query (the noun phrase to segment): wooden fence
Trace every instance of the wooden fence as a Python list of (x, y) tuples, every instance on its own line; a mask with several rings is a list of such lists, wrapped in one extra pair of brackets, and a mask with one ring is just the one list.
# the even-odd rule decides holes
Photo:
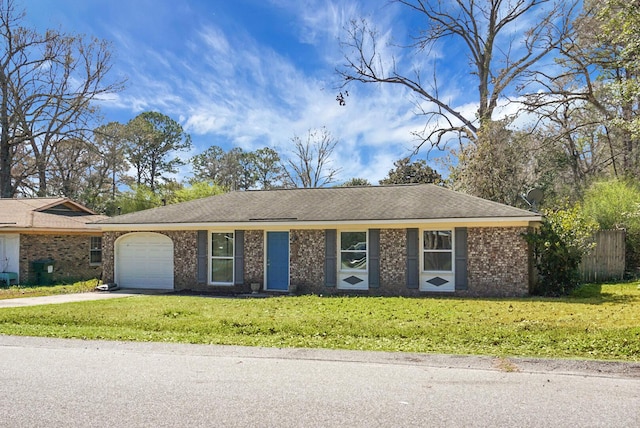
[(596, 233), (595, 237), (596, 247), (591, 253), (584, 256), (580, 268), (582, 280), (586, 282), (598, 282), (602, 281), (622, 279), (625, 271), (625, 230), (601, 230)]

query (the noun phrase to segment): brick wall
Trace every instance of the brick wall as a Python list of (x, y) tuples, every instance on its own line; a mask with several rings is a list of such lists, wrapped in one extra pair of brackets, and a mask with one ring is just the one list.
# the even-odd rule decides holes
[[(507, 228), (468, 228), (468, 290), (455, 292), (456, 295), (479, 296), (520, 296), (528, 294), (530, 277), (528, 245), (521, 235), (528, 229), (524, 227), (511, 227)], [(324, 287), (324, 231), (292, 231), (292, 236), (296, 237), (292, 243), (291, 266), (291, 281), (299, 283), (299, 291), (303, 293), (328, 294), (344, 294), (402, 296), (424, 296), (430, 294), (406, 287), (406, 229), (380, 229), (380, 288), (362, 291), (342, 290)]]
[(406, 284), (406, 229), (380, 229), (380, 288), (377, 292), (384, 295), (410, 295), (415, 294), (414, 290), (407, 289)]
[(387, 295), (418, 295), (415, 291), (406, 289), (406, 229), (381, 229), (380, 234), (380, 288), (362, 291), (340, 290), (334, 287), (325, 287), (324, 282), (325, 230), (291, 230), (291, 283), (298, 286), (298, 293), (329, 294)]
[[(197, 231), (158, 231), (152, 233), (157, 233), (165, 235), (172, 239), (174, 247), (174, 288), (178, 290), (197, 288)], [(115, 283), (114, 272), (115, 241), (120, 237), (130, 232), (105, 232), (103, 236), (103, 282), (108, 283)]]
[(244, 275), (244, 279), (245, 285), (253, 283), (257, 283), (264, 284), (264, 230), (252, 230), (244, 232), (244, 266), (245, 270)]
[[(222, 286), (218, 287), (197, 283), (197, 231), (155, 231), (151, 233), (159, 233), (167, 236), (172, 239), (174, 246), (174, 289), (179, 290), (212, 291), (229, 292), (248, 292), (250, 282), (263, 282), (263, 231), (245, 231), (244, 243), (245, 249), (245, 283), (234, 287)], [(114, 261), (115, 241), (120, 237), (130, 232), (105, 232), (103, 239), (103, 266), (105, 282), (114, 282)]]
[(114, 272), (114, 244), (117, 239), (121, 236), (126, 234), (128, 232), (103, 232), (103, 283), (115, 283)]
[[(20, 278), (22, 283), (35, 283), (37, 279), (33, 267), (33, 261), (43, 259), (54, 259), (54, 270), (51, 277), (54, 282), (71, 282), (101, 277), (103, 265), (90, 266), (90, 251), (91, 235), (67, 234), (20, 234)], [(101, 236), (100, 232), (92, 236)]]
[[(406, 229), (380, 229), (380, 288), (357, 292), (324, 287), (324, 274), (325, 230), (291, 230), (290, 235), (290, 282), (298, 287), (298, 293), (380, 295), (426, 296), (425, 292), (406, 288)], [(468, 228), (468, 290), (456, 292), (455, 295), (482, 296), (519, 296), (528, 294), (530, 274), (528, 245), (522, 237), (526, 227), (504, 228)], [(249, 283), (256, 282), (264, 285), (264, 230), (244, 232), (245, 262), (244, 284), (233, 287), (214, 287), (197, 284), (197, 231), (157, 232), (170, 236), (174, 243), (175, 288), (224, 292), (249, 292)], [(103, 274), (105, 282), (113, 282), (113, 243), (124, 232), (106, 232), (103, 237)], [(89, 241), (87, 236), (87, 256)]]
[(169, 231), (165, 232), (157, 232), (163, 234), (172, 239), (174, 246), (174, 289), (178, 290), (191, 289), (197, 282), (197, 231)]
[(297, 294), (319, 294), (326, 293), (327, 289), (324, 285), (325, 230), (292, 230), (290, 234), (290, 249), (291, 253), (290, 258), (290, 282), (297, 286)]
[(527, 231), (527, 227), (509, 227), (505, 228), (468, 228), (468, 266), (469, 288), (464, 294), (478, 296), (521, 296), (529, 293), (529, 254), (528, 245), (521, 235)]

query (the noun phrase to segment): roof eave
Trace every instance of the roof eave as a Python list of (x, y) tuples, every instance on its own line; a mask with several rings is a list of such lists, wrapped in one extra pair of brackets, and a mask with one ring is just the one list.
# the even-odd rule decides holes
[(66, 234), (91, 233), (99, 233), (103, 231), (99, 228), (48, 228), (26, 227), (14, 227), (10, 228), (0, 228), (0, 234), (7, 233), (28, 233), (32, 234), (36, 233), (47, 234), (57, 233)]
[(298, 227), (305, 228), (310, 228), (354, 226), (381, 225), (392, 226), (407, 226), (419, 224), (444, 224), (489, 226), (494, 225), (506, 226), (513, 225), (524, 226), (538, 223), (542, 221), (542, 216), (526, 216), (524, 217), (489, 217), (455, 218), (418, 219), (384, 220), (368, 219), (333, 221), (236, 221), (225, 222), (163, 223), (106, 223), (94, 224), (104, 231), (126, 231), (133, 230), (140, 231), (163, 230), (194, 230), (214, 228), (243, 229), (258, 229), (281, 228), (285, 226), (292, 228)]

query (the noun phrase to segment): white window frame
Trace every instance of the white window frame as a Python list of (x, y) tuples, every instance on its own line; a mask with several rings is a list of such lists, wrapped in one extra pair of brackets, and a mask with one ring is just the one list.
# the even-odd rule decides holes
[[(90, 236), (90, 252), (89, 256), (90, 266), (98, 266), (102, 265), (103, 245), (103, 236)], [(94, 254), (99, 254), (100, 260), (99, 262), (92, 261)], [(94, 240), (99, 240), (100, 246), (98, 247), (94, 247)]]
[[(369, 238), (367, 230), (342, 230), (338, 232), (338, 260), (339, 272), (347, 272), (360, 273), (364, 274), (368, 273), (369, 259)], [(365, 237), (366, 250), (342, 250), (342, 233), (364, 233)], [(366, 258), (365, 267), (364, 269), (352, 268), (343, 268), (342, 261), (342, 256), (343, 252), (349, 252), (353, 253), (360, 252), (364, 252)]]
[[(421, 272), (437, 273), (453, 273), (455, 269), (455, 229), (437, 228), (430, 228), (428, 229), (422, 229), (420, 237), (420, 247), (421, 251), (420, 256)], [(424, 236), (426, 232), (450, 232), (451, 240), (451, 249), (425, 249)], [(451, 270), (427, 270), (425, 264), (425, 253), (449, 253), (451, 256)]]
[[(209, 231), (208, 236), (208, 281), (210, 285), (221, 286), (233, 286), (235, 282), (235, 231)], [(231, 265), (232, 273), (230, 282), (217, 282), (213, 281), (213, 274), (212, 269), (214, 260), (231, 260)], [(226, 235), (231, 234), (232, 246), (231, 256), (214, 256), (212, 247), (213, 243), (213, 235), (215, 234)]]

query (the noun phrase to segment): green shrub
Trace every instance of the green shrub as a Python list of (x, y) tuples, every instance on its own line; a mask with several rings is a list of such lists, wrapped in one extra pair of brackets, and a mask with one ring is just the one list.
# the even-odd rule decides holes
[(539, 274), (538, 283), (533, 293), (546, 296), (556, 296), (567, 295), (580, 285), (579, 268), (583, 255), (593, 248), (593, 235), (598, 229), (597, 223), (592, 219), (586, 216), (579, 205), (563, 209), (545, 212), (545, 219), (539, 229), (525, 234), (525, 238), (533, 247), (536, 268)]

